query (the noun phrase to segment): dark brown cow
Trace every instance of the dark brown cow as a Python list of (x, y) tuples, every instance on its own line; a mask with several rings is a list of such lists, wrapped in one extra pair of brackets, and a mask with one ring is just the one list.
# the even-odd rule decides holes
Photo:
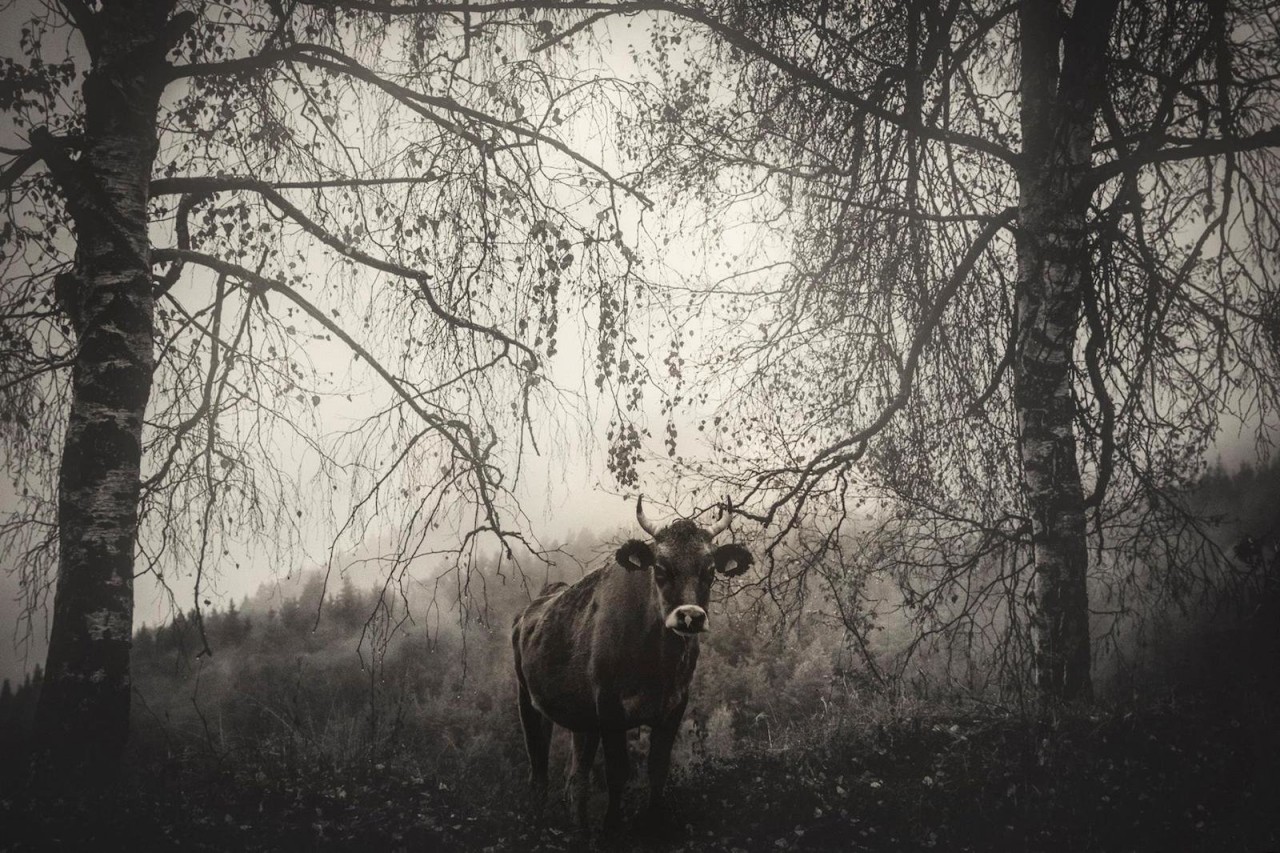
[(698, 635), (710, 628), (707, 607), (715, 571), (734, 576), (749, 568), (753, 556), (740, 544), (712, 545), (713, 538), (729, 527), (728, 511), (706, 530), (687, 519), (678, 519), (660, 530), (645, 517), (641, 499), (637, 501), (637, 520), (654, 541), (629, 540), (616, 553), (616, 563), (593, 571), (574, 585), (552, 584), (514, 620), (513, 639), (520, 712), (530, 761), (534, 800), (540, 806), (546, 795), (548, 755), (553, 723), (573, 731), (572, 801), (575, 820), (586, 827), (589, 774), (596, 750), (603, 740), (609, 801), (604, 823), (606, 832), (619, 826), (621, 793), (628, 773), (626, 731), (645, 724), (651, 728), (649, 757), (650, 811), (660, 813), (671, 751), (684, 711), (699, 652)]

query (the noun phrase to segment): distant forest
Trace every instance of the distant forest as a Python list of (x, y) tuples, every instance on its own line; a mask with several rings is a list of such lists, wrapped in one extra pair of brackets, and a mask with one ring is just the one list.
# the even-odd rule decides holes
[[(1230, 557), (1220, 577), (1175, 599), (1131, 597), (1124, 615), (1095, 613), (1098, 703), (1042, 718), (1003, 673), (998, 646), (939, 633), (922, 643), (932, 625), (889, 579), (863, 580), (861, 594), (873, 610), (851, 626), (817, 590), (799, 608), (743, 587), (713, 591), (712, 620), (673, 761), (676, 826), (697, 827), (697, 844), (706, 851), (867, 849), (1264, 850), (1279, 839), (1274, 813), (1280, 600), (1274, 531), (1280, 529), (1280, 466), (1226, 472), (1216, 465), (1188, 497), (1220, 517), (1213, 535)], [(53, 810), (24, 803), (23, 761), (0, 760), (0, 824), (35, 851), (57, 838), (74, 847), (102, 842), (144, 850), (416, 849), (558, 851), (581, 849), (588, 839), (567, 835), (563, 798), (553, 795), (547, 822), (530, 821), (526, 798), (528, 766), (517, 717), (509, 635), (510, 619), (547, 580), (571, 580), (610, 561), (611, 543), (584, 533), (564, 546), (565, 559), (527, 582), (494, 561), (472, 574), (471, 594), (457, 588), (457, 575), (361, 588), (352, 578), (307, 571), (287, 597), (274, 585), (237, 604), (180, 614), (164, 625), (139, 629), (134, 639), (132, 731), (120, 788), (101, 804), (71, 802)], [(16, 690), (6, 681), (0, 689), (0, 757), (23, 755), (42, 678), (37, 669)], [(559, 731), (552, 747), (553, 774), (567, 761), (567, 736)], [(648, 732), (631, 732), (632, 764), (640, 768)], [(638, 838), (619, 850), (688, 850)]]
[[(500, 766), (523, 773), (509, 641), (510, 620), (547, 580), (572, 580), (610, 560), (611, 544), (584, 533), (561, 548), (565, 558), (536, 579), (514, 576), (494, 561), (479, 568), (466, 595), (447, 576), (438, 583), (409, 579), (361, 589), (348, 577), (309, 570), (293, 597), (268, 584), (243, 602), (180, 613), (164, 625), (138, 629), (133, 648), (135, 743), (216, 754), (248, 749), (323, 754), (339, 761), (368, 760), (407, 748), (443, 772)], [(990, 670), (981, 645), (957, 653), (954, 643), (920, 646), (903, 603), (889, 583), (877, 587), (882, 609), (862, 648), (817, 595), (783, 617), (767, 598), (747, 595), (713, 599), (714, 630), (706, 636), (678, 761), (731, 755), (740, 742), (784, 744), (879, 694), (956, 701), (1011, 699), (998, 681), (973, 679)], [(1095, 669), (1103, 699), (1146, 686), (1171, 687), (1233, 677), (1257, 658), (1250, 652), (1265, 613), (1276, 608), (1275, 530), (1280, 530), (1280, 464), (1226, 471), (1219, 462), (1201, 480), (1189, 499), (1221, 520), (1215, 536), (1249, 583), (1243, 587), (1224, 582), (1147, 612), (1126, 613), (1130, 628), (1099, 648)], [(29, 728), (42, 676), (38, 666), (19, 686), (0, 686), (0, 731), (17, 743)], [(914, 656), (907, 667), (894, 666), (909, 646)]]

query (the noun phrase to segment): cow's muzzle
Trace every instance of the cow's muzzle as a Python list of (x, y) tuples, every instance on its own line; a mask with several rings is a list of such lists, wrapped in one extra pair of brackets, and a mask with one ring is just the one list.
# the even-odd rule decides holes
[(665, 621), (667, 627), (679, 634), (686, 635), (694, 635), (708, 630), (708, 614), (702, 607), (695, 605), (683, 605), (673, 609), (668, 615)]

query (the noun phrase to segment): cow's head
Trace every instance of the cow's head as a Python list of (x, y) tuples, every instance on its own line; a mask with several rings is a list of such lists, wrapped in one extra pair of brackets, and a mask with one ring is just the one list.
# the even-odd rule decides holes
[(685, 636), (693, 636), (709, 628), (707, 609), (714, 572), (718, 571), (727, 576), (735, 576), (747, 570), (753, 561), (750, 551), (737, 543), (714, 547), (711, 540), (729, 527), (730, 513), (722, 509), (719, 519), (708, 528), (701, 528), (689, 519), (678, 519), (660, 529), (645, 516), (641, 497), (637, 502), (637, 519), (640, 525), (653, 539), (652, 543), (635, 539), (629, 540), (616, 553), (617, 562), (628, 571), (650, 571), (657, 592), (664, 624), (672, 631)]

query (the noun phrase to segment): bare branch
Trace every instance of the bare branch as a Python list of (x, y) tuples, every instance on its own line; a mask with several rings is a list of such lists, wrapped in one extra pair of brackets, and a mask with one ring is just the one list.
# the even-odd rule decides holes
[[(899, 382), (897, 391), (870, 423), (856, 432), (816, 453), (803, 468), (777, 468), (762, 474), (758, 479), (757, 490), (767, 481), (787, 473), (794, 473), (798, 475), (792, 486), (780, 497), (774, 500), (765, 514), (754, 514), (741, 509), (739, 513), (766, 525), (771, 524), (779, 510), (793, 500), (801, 497), (814, 481), (843, 464), (854, 461), (862, 455), (866, 443), (886, 426), (909, 399), (919, 362), (925, 348), (946, 311), (951, 300), (967, 280), (978, 260), (999, 232), (1009, 226), (1017, 216), (1017, 208), (1008, 208), (990, 221), (977, 236), (945, 285), (940, 289), (929, 310), (922, 319), (913, 336), (904, 362), (898, 370)], [(844, 452), (853, 447), (860, 448), (851, 455)]]
[(15, 158), (0, 174), (0, 192), (6, 191), (30, 168), (42, 159), (41, 155), (32, 147), (17, 154)]
[(984, 137), (925, 124), (918, 116), (895, 112), (856, 92), (838, 85), (826, 75), (802, 66), (747, 35), (741, 30), (709, 14), (704, 8), (688, 4), (657, 0), (654, 2), (585, 3), (573, 5), (575, 9), (595, 12), (589, 19), (593, 23), (609, 15), (632, 15), (643, 12), (661, 12), (677, 16), (701, 25), (721, 38), (727, 43), (759, 58), (790, 77), (880, 120), (926, 139), (942, 142), (986, 154), (1016, 167), (1021, 160), (1013, 150)]
[(498, 330), (453, 314), (442, 306), (436, 298), (429, 283), (431, 275), (368, 254), (352, 247), (339, 239), (286, 199), (268, 183), (247, 178), (227, 179), (215, 177), (207, 180), (194, 178), (169, 180), (180, 182), (187, 192), (211, 192), (230, 189), (250, 191), (261, 195), (323, 243), (343, 255), (368, 267), (416, 282), (427, 304), (438, 317), (451, 326), (487, 336), (510, 348), (518, 349), (528, 357), (525, 367), (531, 370), (538, 364), (538, 355), (525, 344)]
[(1090, 192), (1110, 180), (1127, 172), (1158, 164), (1243, 153), (1251, 151), (1280, 148), (1280, 124), (1267, 130), (1240, 137), (1209, 138), (1194, 140), (1181, 140), (1166, 136), (1165, 141), (1174, 142), (1173, 146), (1158, 148), (1110, 161), (1093, 168), (1084, 187)]
[[(432, 96), (400, 85), (378, 75), (351, 57), (325, 45), (300, 43), (285, 49), (267, 51), (254, 57), (209, 64), (195, 64), (174, 67), (171, 75), (173, 79), (192, 76), (223, 76), (263, 70), (285, 62), (298, 62), (346, 75), (377, 87), (433, 122), (442, 123), (442, 118), (425, 108), (432, 107), (473, 119), (485, 125), (552, 148), (597, 174), (610, 185), (639, 200), (647, 207), (653, 207), (653, 201), (637, 188), (615, 177), (607, 170), (562, 142), (526, 125), (506, 121), (443, 96)], [(456, 124), (444, 122), (449, 129), (470, 139), (474, 145), (485, 146), (483, 141), (471, 137)]]
[[(653, 207), (653, 201), (636, 188), (616, 178), (605, 169), (560, 141), (546, 135), (535, 129), (513, 122), (508, 122), (462, 104), (451, 98), (427, 95), (399, 85), (379, 76), (343, 53), (324, 45), (303, 44), (298, 46), (307, 52), (299, 61), (347, 74), (381, 89), (411, 108), (416, 108), (420, 105), (429, 105), (476, 120), (485, 125), (549, 146), (599, 175), (610, 185), (639, 200), (647, 207)], [(313, 54), (329, 57), (329, 61)]]
[(370, 366), (394, 393), (419, 417), (436, 431), (462, 458), (467, 459), (476, 475), (476, 483), (487, 515), (494, 527), (500, 527), (491, 491), (491, 466), (486, 449), (482, 448), (470, 424), (458, 419), (444, 418), (424, 407), (420, 399), (339, 325), (296, 290), (283, 282), (263, 276), (248, 269), (213, 256), (190, 250), (159, 248), (152, 252), (155, 262), (180, 261), (201, 266), (250, 284), (262, 290), (278, 293), (286, 297), (320, 325), (341, 341)]
[(443, 179), (437, 175), (426, 175), (418, 177), (403, 177), (324, 179), (304, 181), (263, 181), (249, 177), (227, 175), (223, 176), (180, 176), (154, 179), (150, 184), (151, 196), (203, 192), (210, 193), (254, 188), (265, 185), (274, 190), (315, 190), (353, 188), (369, 188), (391, 186), (419, 186), (438, 182)]

